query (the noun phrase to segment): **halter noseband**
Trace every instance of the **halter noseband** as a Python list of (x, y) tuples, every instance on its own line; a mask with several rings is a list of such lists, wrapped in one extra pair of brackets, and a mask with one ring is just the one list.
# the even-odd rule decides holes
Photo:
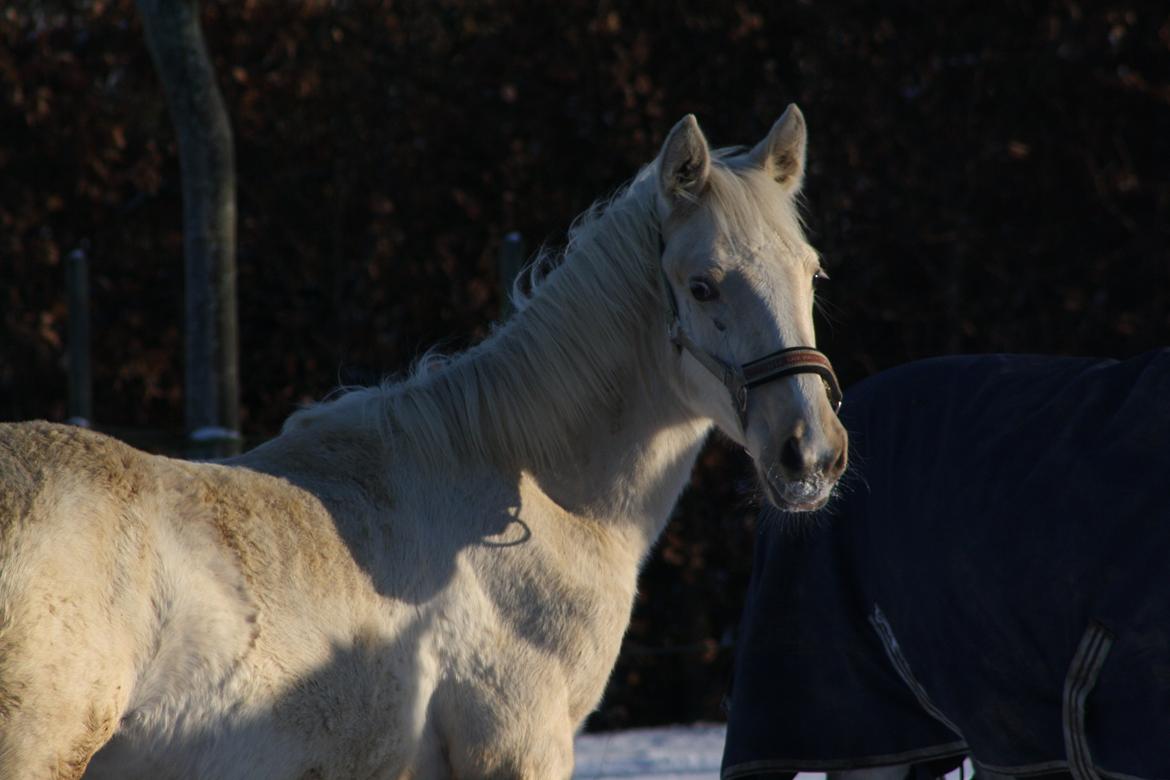
[(742, 426), (746, 429), (749, 390), (777, 379), (796, 374), (811, 373), (819, 375), (824, 382), (829, 401), (835, 413), (840, 411), (843, 396), (840, 385), (827, 356), (815, 348), (802, 346), (781, 349), (742, 365), (727, 363), (703, 349), (692, 340), (682, 328), (677, 299), (661, 264), (666, 242), (660, 237), (660, 272), (669, 308), (668, 337), (678, 350), (685, 350), (724, 384), (731, 396)]

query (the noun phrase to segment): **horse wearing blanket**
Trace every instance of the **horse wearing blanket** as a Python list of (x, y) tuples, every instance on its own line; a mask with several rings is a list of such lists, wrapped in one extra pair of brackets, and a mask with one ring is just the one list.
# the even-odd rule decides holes
[(794, 535), (777, 522), (762, 522), (736, 667), (723, 774), (724, 780), (781, 780), (801, 771), (841, 771), (843, 780), (902, 780), (914, 765), (919, 775), (937, 776), (969, 754), (980, 777), (1170, 778), (1170, 488), (1170, 348), (1120, 361), (1083, 358), (999, 355), (936, 358), (890, 369), (850, 389), (841, 417), (849, 432), (853, 466), (821, 529)]
[(577, 221), (561, 264), (519, 299), (518, 313), (479, 346), (451, 359), (428, 361), (406, 381), (356, 391), (292, 415), (279, 438), (219, 465), (153, 457), (90, 431), (41, 423), (0, 425), (0, 778), (569, 778), (574, 734), (603, 692), (628, 621), (638, 569), (665, 522), (713, 425), (751, 452), (765, 495), (778, 506), (800, 511), (823, 506), (846, 463), (846, 436), (834, 413), (839, 392), (827, 359), (813, 348), (812, 289), (820, 264), (801, 232), (793, 200), (803, 178), (806, 138), (803, 117), (792, 106), (752, 150), (711, 152), (693, 116), (676, 125), (658, 157), (624, 189)]

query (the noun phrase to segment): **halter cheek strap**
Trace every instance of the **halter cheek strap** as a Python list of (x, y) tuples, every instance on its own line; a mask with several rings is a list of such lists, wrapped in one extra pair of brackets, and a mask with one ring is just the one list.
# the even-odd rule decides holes
[(727, 363), (698, 346), (684, 331), (680, 320), (678, 303), (664, 271), (659, 267), (668, 307), (668, 336), (677, 349), (686, 351), (724, 384), (731, 396), (742, 426), (747, 429), (748, 390), (784, 377), (802, 373), (818, 374), (824, 382), (828, 398), (834, 412), (839, 412), (843, 396), (839, 382), (827, 356), (815, 348), (802, 346), (781, 349), (742, 365)]

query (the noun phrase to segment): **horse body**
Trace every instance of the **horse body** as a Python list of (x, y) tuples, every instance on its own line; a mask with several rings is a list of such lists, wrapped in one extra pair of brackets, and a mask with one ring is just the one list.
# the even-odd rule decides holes
[[(441, 494), (388, 496), (385, 481), (354, 487), (291, 471), (281, 479), (243, 465), (190, 464), (139, 453), (116, 441), (77, 428), (5, 425), (5, 442), (33, 472), (25, 496), (45, 511), (16, 514), (31, 521), (28, 527), (5, 529), (21, 547), (21, 570), (4, 570), (6, 605), (48, 605), (36, 621), (6, 611), (3, 678), (10, 705), (4, 733), (47, 746), (66, 742), (74, 755), (55, 754), (43, 772), (69, 776), (103, 743), (89, 770), (92, 777), (395, 777), (430, 750), (474, 741), (464, 723), (482, 723), (482, 739), (467, 748), (477, 768), (499, 763), (503, 774), (522, 774), (515, 762), (531, 756), (530, 734), (547, 730), (568, 737), (598, 700), (617, 652), (633, 595), (640, 550), (627, 533), (567, 515), (525, 477), (510, 490), (484, 475)], [(544, 767), (563, 774), (571, 746), (550, 744)], [(110, 497), (107, 476), (132, 476), (133, 488)], [(82, 475), (56, 454), (86, 452)], [(495, 740), (516, 730), (515, 755), (486, 756), (510, 747)], [(119, 582), (104, 581), (109, 570), (121, 573)], [(275, 465), (254, 454), (244, 462)]]
[[(6, 776), (75, 776), (95, 750), (117, 733), (93, 768), (100, 777), (103, 762), (121, 770), (120, 756), (136, 756), (136, 748), (150, 744), (139, 760), (143, 776), (233, 776), (216, 771), (215, 760), (239, 761), (248, 754), (230, 755), (231, 734), (243, 724), (260, 725), (251, 708), (265, 693), (278, 694), (290, 673), (305, 672), (326, 655), (320, 645), (324, 638), (345, 631), (344, 613), (320, 607), (361, 608), (350, 596), (360, 585), (344, 565), (327, 573), (320, 568), (338, 560), (339, 541), (329, 533), (328, 514), (311, 496), (266, 476), (220, 466), (190, 464), (145, 455), (103, 436), (59, 426), (6, 426), (4, 441), (12, 462), (27, 464), (24, 494), (29, 511), (4, 517), (25, 517), (27, 526), (5, 528), (5, 565), (2, 575), (5, 619), (0, 680), (14, 702), (4, 722), (4, 753), (0, 758)], [(201, 748), (214, 744), (221, 755), (200, 757)], [(6, 468), (8, 496), (12, 496), (13, 470)], [(280, 740), (276, 729), (268, 729), (268, 740)]]
[(393, 385), (358, 390), (293, 415), (281, 436), (229, 462), (198, 465), (145, 454), (99, 434), (40, 422), (0, 427), (0, 777), (303, 778), (567, 778), (572, 770), (572, 736), (601, 697), (629, 619), (639, 566), (663, 527), (713, 423), (752, 450), (773, 500), (797, 508), (823, 501), (843, 466), (844, 437), (817, 377), (795, 376), (754, 391), (746, 413), (704, 367), (667, 340), (662, 281), (686, 289), (687, 274), (707, 273), (726, 284), (726, 303), (687, 299), (676, 315), (694, 347), (732, 363), (747, 350), (811, 342), (811, 260), (789, 205), (803, 163), (804, 123), (791, 111), (757, 149), (737, 162), (712, 160), (692, 118), (677, 126), (659, 159), (621, 195), (575, 229), (564, 262), (487, 343)]

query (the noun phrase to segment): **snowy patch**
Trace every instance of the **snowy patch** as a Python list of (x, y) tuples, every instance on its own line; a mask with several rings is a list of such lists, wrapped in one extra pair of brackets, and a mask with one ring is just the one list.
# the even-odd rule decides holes
[[(718, 780), (726, 727), (721, 724), (700, 725), (657, 728), (581, 735), (576, 738), (576, 767), (573, 780)], [(963, 773), (956, 771), (947, 775), (945, 780), (959, 780), (972, 777), (973, 771), (970, 762), (965, 762)], [(826, 775), (813, 773), (800, 773), (795, 780), (824, 780)]]
[(581, 735), (576, 739), (576, 769), (573, 776), (576, 780), (604, 780), (621, 778), (625, 780), (714, 780), (718, 778), (726, 729), (725, 725), (697, 725), (665, 728), (644, 729)]

